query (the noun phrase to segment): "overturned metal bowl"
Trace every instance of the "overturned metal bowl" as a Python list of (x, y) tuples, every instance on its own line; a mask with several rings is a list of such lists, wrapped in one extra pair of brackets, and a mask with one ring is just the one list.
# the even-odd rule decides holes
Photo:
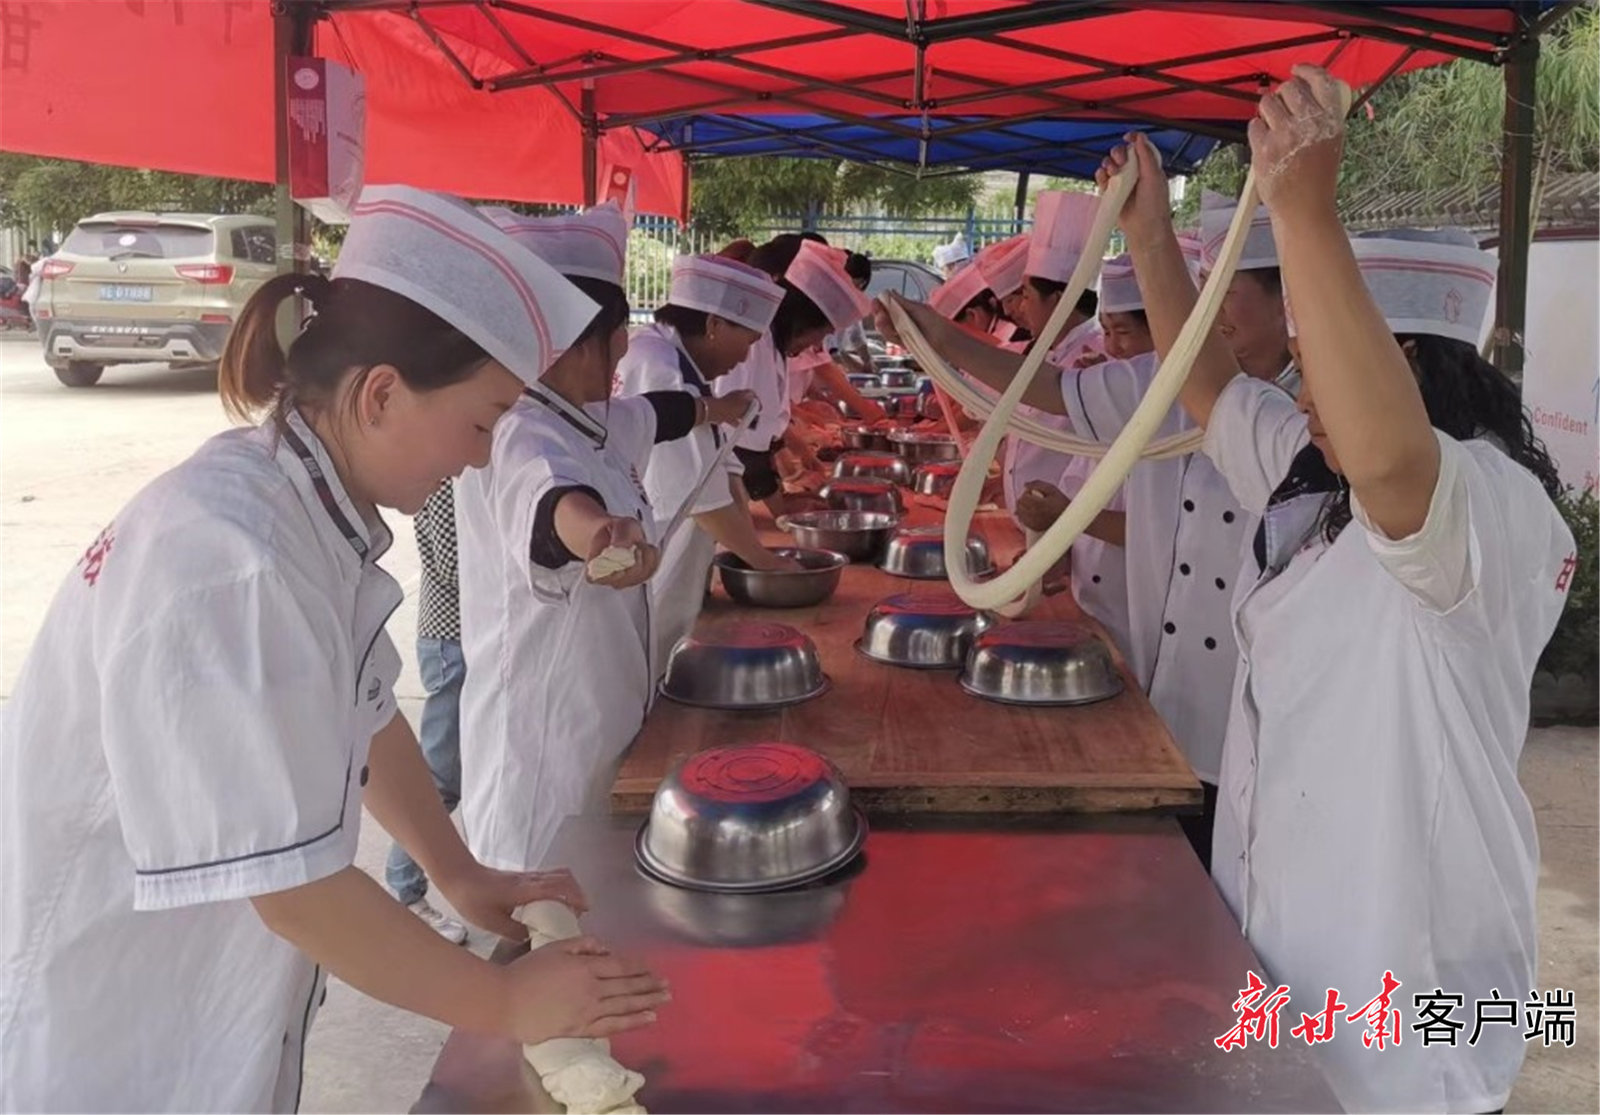
[(843, 554), (854, 561), (875, 561), (882, 551), (898, 522), (897, 516), (878, 512), (826, 511), (808, 511), (779, 517), (776, 525), (791, 535), (800, 547), (828, 550)]
[(694, 632), (680, 640), (670, 655), (659, 692), (675, 702), (698, 707), (729, 710), (758, 710), (778, 708), (808, 700), (825, 692), (828, 686), (814, 642), (796, 628), (776, 623), (745, 621), (722, 624), (703, 632)]
[(866, 839), (866, 820), (851, 805), (848, 787), (834, 765), (814, 750), (787, 743), (762, 743), (711, 749), (694, 754), (662, 781), (635, 844), (640, 868), (658, 880), (691, 889), (732, 893), (779, 890), (803, 885), (836, 872), (855, 858)]
[(913, 478), (913, 490), (919, 494), (943, 497), (947, 498), (953, 489), (960, 472), (960, 462), (935, 462), (917, 466)]
[(899, 594), (881, 600), (869, 611), (857, 649), (865, 657), (884, 664), (917, 669), (956, 669), (963, 665), (975, 640), (996, 622), (990, 614), (973, 609), (951, 592), (924, 591)]
[(1005, 704), (1060, 706), (1087, 704), (1114, 697), (1123, 690), (1123, 681), (1114, 664), (1109, 648), (1085, 626), (1057, 621), (1021, 621), (1000, 626), (979, 637), (973, 645), (959, 683), (975, 696)]
[(871, 478), (887, 480), (900, 485), (909, 486), (911, 479), (911, 469), (907, 462), (897, 453), (873, 451), (853, 451), (841, 455), (834, 463), (833, 476), (840, 479), (857, 478)]
[(844, 444), (849, 450), (862, 451), (887, 451), (891, 445), (885, 432), (872, 426), (860, 425), (845, 425), (840, 432)]
[(877, 512), (899, 516), (904, 510), (899, 486), (890, 480), (866, 477), (832, 479), (820, 489), (819, 495), (832, 510)]
[(803, 569), (765, 571), (752, 569), (743, 559), (732, 553), (721, 553), (714, 559), (723, 587), (735, 602), (746, 606), (776, 608), (808, 607), (824, 601), (837, 589), (843, 568), (851, 562), (846, 555), (826, 550), (785, 548), (774, 551), (778, 555), (798, 562)]
[(894, 430), (888, 436), (891, 448), (912, 466), (941, 461), (954, 461), (960, 459), (960, 446), (951, 435), (931, 432), (906, 430)]
[[(934, 580), (948, 578), (944, 549), (944, 528), (940, 526), (901, 527), (891, 536), (879, 565), (886, 572), (895, 576), (913, 579)], [(987, 543), (982, 537), (969, 534), (966, 544), (968, 576), (977, 577), (992, 573), (994, 569)]]

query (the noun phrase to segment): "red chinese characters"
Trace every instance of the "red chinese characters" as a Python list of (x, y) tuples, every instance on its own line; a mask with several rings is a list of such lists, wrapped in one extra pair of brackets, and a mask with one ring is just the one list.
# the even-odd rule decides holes
[(1279, 1013), (1290, 997), (1290, 987), (1282, 984), (1268, 996), (1267, 985), (1254, 971), (1247, 971), (1247, 988), (1241, 991), (1233, 1006), (1239, 1020), (1230, 1031), (1214, 1039), (1214, 1044), (1224, 1051), (1244, 1048), (1250, 1040), (1266, 1041), (1272, 1049), (1277, 1047), (1279, 1035)]

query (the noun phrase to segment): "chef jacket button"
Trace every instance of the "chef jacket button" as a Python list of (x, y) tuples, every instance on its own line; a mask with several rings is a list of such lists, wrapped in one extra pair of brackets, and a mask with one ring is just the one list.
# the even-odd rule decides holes
[(1224, 522), (1230, 524), (1234, 521), (1235, 517), (1234, 513), (1231, 511), (1225, 511), (1222, 517)]
[(1204, 638), (1204, 644), (1207, 649), (1215, 649), (1217, 645), (1215, 638), (1211, 637)]
[(1191, 568), (1188, 563), (1181, 563), (1179, 566), (1179, 571), (1181, 574), (1186, 576), (1190, 574)]
[(1092, 583), (1097, 584), (1101, 583), (1101, 576), (1097, 574), (1092, 576)]
[(1216, 578), (1215, 583), (1216, 587), (1220, 590), (1225, 590), (1227, 586), (1223, 578)]
[(1187, 512), (1193, 512), (1195, 509), (1195, 505), (1193, 501), (1187, 498), (1183, 503), (1183, 509)]
[(1168, 634), (1174, 634), (1176, 630), (1175, 624), (1169, 621), (1163, 625), (1163, 630)]
[(367, 784), (369, 779), (369, 766), (364, 765), (360, 771), (359, 780), (360, 785), (364, 788)]

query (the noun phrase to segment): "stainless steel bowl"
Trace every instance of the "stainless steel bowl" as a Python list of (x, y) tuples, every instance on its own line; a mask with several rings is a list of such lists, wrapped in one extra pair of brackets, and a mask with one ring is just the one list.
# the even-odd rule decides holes
[(773, 709), (803, 701), (821, 695), (829, 687), (814, 642), (800, 631), (787, 625), (756, 621), (740, 621), (725, 624), (682, 638), (671, 652), (659, 692), (677, 703), (716, 709)]
[(911, 479), (911, 469), (905, 460), (896, 453), (886, 452), (853, 451), (842, 455), (834, 462), (833, 475), (837, 478), (855, 478), (862, 477), (888, 480), (900, 485), (909, 486)]
[(869, 611), (857, 649), (865, 657), (885, 664), (920, 669), (954, 669), (962, 666), (975, 639), (996, 622), (990, 614), (972, 609), (951, 592), (911, 592), (891, 596), (879, 602)]
[(1080, 625), (1055, 621), (1024, 621), (1004, 625), (984, 634), (974, 643), (961, 678), (962, 688), (981, 698), (1002, 703), (1028, 705), (1079, 705), (1107, 699), (1123, 691), (1123, 683), (1107, 646), (1088, 629)]
[(941, 461), (951, 461), (960, 459), (960, 447), (955, 438), (947, 434), (906, 430), (894, 430), (887, 436), (892, 448), (912, 466)]
[(761, 743), (742, 746), (714, 748), (694, 754), (664, 780), (656, 792), (649, 817), (635, 841), (639, 865), (654, 878), (691, 889), (737, 893), (791, 888), (822, 878), (844, 867), (859, 853), (866, 836), (865, 819), (851, 806), (848, 788), (838, 770), (818, 752), (789, 743)]
[[(879, 567), (889, 574), (905, 578), (933, 580), (948, 578), (944, 552), (944, 529), (941, 525), (920, 527), (901, 527), (889, 540)], [(986, 541), (978, 535), (969, 535), (966, 544), (969, 577), (978, 577), (994, 572), (994, 567)]]
[(947, 497), (952, 491), (960, 472), (960, 462), (936, 462), (917, 466), (913, 476), (913, 490), (920, 494)]
[(743, 559), (732, 553), (721, 553), (714, 559), (723, 587), (735, 602), (745, 606), (776, 608), (808, 607), (824, 601), (837, 589), (843, 568), (851, 562), (846, 555), (826, 550), (787, 548), (774, 551), (779, 555), (797, 561), (803, 568), (797, 571), (782, 570), (764, 571), (752, 569)]
[(841, 437), (845, 446), (850, 450), (865, 451), (887, 451), (891, 447), (886, 433), (874, 427), (861, 425), (848, 425), (841, 428)]
[(851, 386), (857, 389), (881, 386), (879, 375), (872, 373), (848, 373), (846, 377)]
[(890, 368), (882, 368), (877, 374), (882, 387), (891, 389), (913, 387), (917, 385), (918, 376), (916, 371), (910, 368)]
[(779, 517), (776, 526), (792, 535), (799, 547), (828, 550), (843, 554), (855, 561), (875, 561), (899, 521), (894, 515), (872, 512), (824, 511), (809, 511)]
[(879, 401), (889, 416), (904, 419), (914, 420), (920, 417), (920, 398), (914, 389), (899, 389)]
[(820, 489), (819, 495), (833, 509), (844, 511), (863, 511), (899, 515), (904, 511), (898, 486), (891, 481), (866, 477), (833, 479)]

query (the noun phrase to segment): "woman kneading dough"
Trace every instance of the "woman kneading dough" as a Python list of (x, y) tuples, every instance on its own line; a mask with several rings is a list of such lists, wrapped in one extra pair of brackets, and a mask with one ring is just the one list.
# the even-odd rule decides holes
[[(445, 477), (486, 462), (496, 422), (594, 313), (593, 303), (463, 202), (393, 185), (362, 194), (332, 278), (279, 276), (253, 294), (223, 352), (219, 390), (235, 415), (265, 414), (261, 425), (225, 432), (141, 490), (89, 546), (56, 595), (5, 712), (0, 770), (0, 1109), (294, 1111), (299, 1098), (304, 1041), (328, 971), (367, 994), (451, 1025), (528, 1041), (609, 1034), (647, 1022), (666, 996), (659, 981), (587, 941), (498, 968), (442, 939), (353, 864), (364, 808), (389, 831), (465, 918), (508, 937), (525, 935), (509, 912), (541, 898), (583, 906), (571, 876), (503, 874), (475, 862), (453, 829), (392, 689), (401, 660), (382, 628), (402, 597), (397, 583), (376, 564), (391, 542), (379, 506), (414, 514)], [(279, 305), (298, 290), (315, 310), (285, 355), (275, 336)]]
[(540, 865), (565, 817), (602, 805), (615, 761), (637, 733), (653, 694), (649, 595), (644, 583), (655, 569), (654, 517), (640, 478), (653, 443), (684, 437), (697, 425), (737, 418), (747, 398), (714, 402), (680, 390), (623, 399), (609, 399), (612, 378), (627, 341), (628, 305), (622, 287), (627, 228), (621, 210), (612, 204), (572, 217), (532, 219), (497, 210), (507, 233), (548, 262), (600, 306), (599, 314), (519, 401), (496, 430), (489, 464), (464, 474), (456, 485), (463, 645), (468, 670), (462, 696), (462, 814), (469, 844), (482, 861), (517, 871)]
[[(1244, 376), (1221, 337), (1206, 338), (1180, 401), (1206, 433), (1205, 449), (1243, 504), (1265, 516), (1235, 609), (1241, 660), (1223, 758), (1212, 869), (1217, 885), (1275, 984), (1292, 988), (1285, 1018), (1320, 1014), (1330, 988), (1357, 1013), (1393, 978), (1395, 1007), (1441, 988), (1466, 1000), (1526, 1001), (1535, 979), (1537, 840), (1531, 807), (1517, 780), (1534, 666), (1563, 608), (1574, 541), (1552, 501), (1560, 483), (1509, 380), (1476, 353), (1497, 272), (1493, 258), (1471, 246), (1396, 238), (1349, 241), (1337, 218), (1336, 185), (1345, 127), (1337, 89), (1323, 70), (1297, 66), (1295, 78), (1264, 99), (1250, 127), (1253, 166), (1269, 211), (1297, 330), (1303, 385), (1299, 403), (1264, 380)], [(1381, 1053), (1363, 1046), (1361, 1019), (1314, 1048), (1345, 1109), (1484, 1112), (1503, 1108), (1527, 1047), (1519, 1028), (1490, 1025), (1476, 1043), (1424, 1044), (1408, 1031)], [(1174, 240), (1159, 156), (1138, 139), (1139, 182), (1121, 217), (1159, 350), (1172, 345), (1196, 298)]]
[(783, 287), (784, 295), (767, 333), (753, 345), (747, 359), (714, 386), (718, 395), (741, 389), (753, 390), (762, 401), (758, 424), (735, 441), (735, 452), (743, 467), (742, 488), (751, 500), (764, 501), (775, 515), (784, 511), (783, 495), (774, 457), (790, 424), (787, 360), (820, 343), (829, 332), (841, 331), (870, 313), (871, 305), (845, 268), (849, 253), (791, 234), (775, 238), (755, 250), (748, 261)]
[[(698, 428), (685, 438), (654, 445), (642, 474), (657, 529), (662, 529), (691, 498), (691, 518), (664, 547), (659, 570), (650, 581), (654, 673), (659, 677), (675, 644), (691, 631), (700, 612), (718, 544), (757, 569), (778, 569), (786, 564), (762, 544), (737, 481), (742, 467), (730, 450), (718, 475), (713, 475), (697, 495), (694, 488), (735, 432), (711, 426)], [(667, 303), (655, 312), (655, 323), (634, 330), (616, 376), (620, 395), (686, 391), (707, 402), (715, 400), (713, 385), (743, 361), (770, 326), (785, 292), (763, 272), (718, 255), (680, 256), (674, 263)]]

